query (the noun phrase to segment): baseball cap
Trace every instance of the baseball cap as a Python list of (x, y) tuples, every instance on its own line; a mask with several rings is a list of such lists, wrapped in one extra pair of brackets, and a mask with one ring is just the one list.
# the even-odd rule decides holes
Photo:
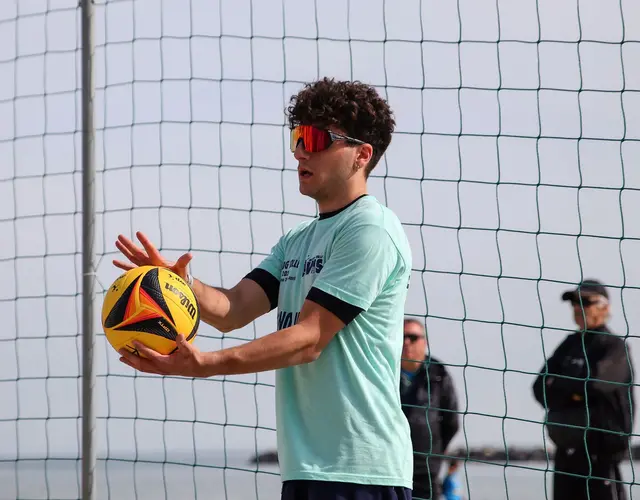
[(579, 302), (579, 296), (585, 297), (597, 295), (602, 296), (608, 299), (608, 293), (606, 287), (599, 281), (592, 279), (587, 279), (578, 285), (576, 289), (564, 292), (562, 296), (562, 300), (565, 301)]

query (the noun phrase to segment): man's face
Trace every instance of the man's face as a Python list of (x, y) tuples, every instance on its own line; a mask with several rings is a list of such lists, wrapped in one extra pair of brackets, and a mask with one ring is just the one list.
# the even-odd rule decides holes
[(599, 327), (605, 324), (609, 313), (609, 305), (607, 299), (600, 295), (590, 295), (584, 294), (582, 297), (582, 304), (578, 301), (573, 301), (572, 303), (574, 318), (576, 324), (580, 330), (591, 330)]
[[(317, 201), (321, 201), (331, 197), (336, 192), (340, 190), (355, 174), (362, 175), (363, 168), (358, 171), (355, 167), (360, 148), (343, 140), (337, 140), (332, 143), (329, 148), (323, 151), (312, 153), (305, 150), (300, 140), (293, 155), (298, 162), (298, 169), (299, 189), (301, 194), (311, 197)], [(340, 134), (345, 133), (331, 126), (330, 130)]]
[(403, 361), (402, 362), (403, 366), (406, 366), (414, 361), (423, 362), (426, 356), (427, 340), (421, 325), (413, 322), (407, 322), (404, 326), (404, 340), (402, 356)]

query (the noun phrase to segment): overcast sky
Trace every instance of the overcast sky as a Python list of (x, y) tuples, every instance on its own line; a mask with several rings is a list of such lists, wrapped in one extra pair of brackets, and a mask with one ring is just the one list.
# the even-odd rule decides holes
[[(231, 286), (263, 258), (282, 232), (317, 213), (314, 203), (298, 193), (294, 159), (289, 153), (283, 108), (302, 83), (323, 76), (361, 80), (376, 86), (394, 108), (398, 127), (390, 148), (371, 178), (369, 191), (398, 214), (412, 243), (414, 269), (406, 313), (425, 318), (433, 354), (450, 365), (465, 415), (455, 445), (543, 445), (542, 412), (530, 393), (535, 373), (573, 325), (570, 308), (559, 295), (585, 277), (596, 277), (610, 286), (613, 330), (629, 338), (634, 363), (639, 360), (640, 292), (640, 4), (634, 0), (462, 0), (458, 2), (350, 0), (297, 1), (113, 0), (96, 8), (96, 138), (97, 192), (96, 247), (98, 290), (106, 289), (119, 273), (111, 264), (116, 236), (144, 230), (168, 257), (194, 251), (193, 274), (212, 285)], [(5, 322), (0, 341), (0, 455), (77, 454), (81, 269), (80, 39), (76, 0), (11, 0), (0, 1), (0, 272), (9, 279), (0, 290), (0, 313)], [(99, 443), (101, 452), (130, 457), (165, 448), (169, 454), (217, 449), (275, 448), (273, 373), (194, 381), (134, 376), (100, 335), (97, 340)], [(195, 343), (203, 350), (231, 346), (275, 330), (274, 314), (225, 337), (204, 324)], [(100, 333), (100, 297), (96, 303), (96, 330)]]

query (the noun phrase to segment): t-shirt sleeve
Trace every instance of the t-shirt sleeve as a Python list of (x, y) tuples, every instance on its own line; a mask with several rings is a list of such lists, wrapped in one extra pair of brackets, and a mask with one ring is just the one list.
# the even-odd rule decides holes
[(278, 240), (278, 242), (272, 248), (270, 253), (258, 266), (245, 276), (246, 279), (250, 279), (256, 282), (263, 290), (269, 299), (272, 310), (276, 308), (278, 303), (280, 280), (284, 259), (284, 236)]
[(400, 261), (400, 255), (388, 232), (382, 227), (370, 224), (344, 230), (336, 239), (332, 247), (331, 252), (311, 290), (310, 296), (314, 288), (360, 310), (367, 310), (382, 291), (389, 280), (393, 279)]

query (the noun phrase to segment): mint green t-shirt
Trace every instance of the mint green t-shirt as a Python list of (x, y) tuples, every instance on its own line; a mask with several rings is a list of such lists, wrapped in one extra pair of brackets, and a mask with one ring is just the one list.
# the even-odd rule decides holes
[(304, 301), (312, 287), (363, 310), (329, 342), (317, 360), (310, 363), (278, 370), (276, 374), (276, 411), (279, 460), (282, 480), (319, 480), (412, 488), (413, 458), (409, 426), (401, 408), (399, 385), (404, 309), (411, 269), (410, 247), (398, 217), (368, 194), (335, 214), (302, 223), (282, 237), (259, 267), (280, 280), (278, 299), (278, 330), (296, 323)]

